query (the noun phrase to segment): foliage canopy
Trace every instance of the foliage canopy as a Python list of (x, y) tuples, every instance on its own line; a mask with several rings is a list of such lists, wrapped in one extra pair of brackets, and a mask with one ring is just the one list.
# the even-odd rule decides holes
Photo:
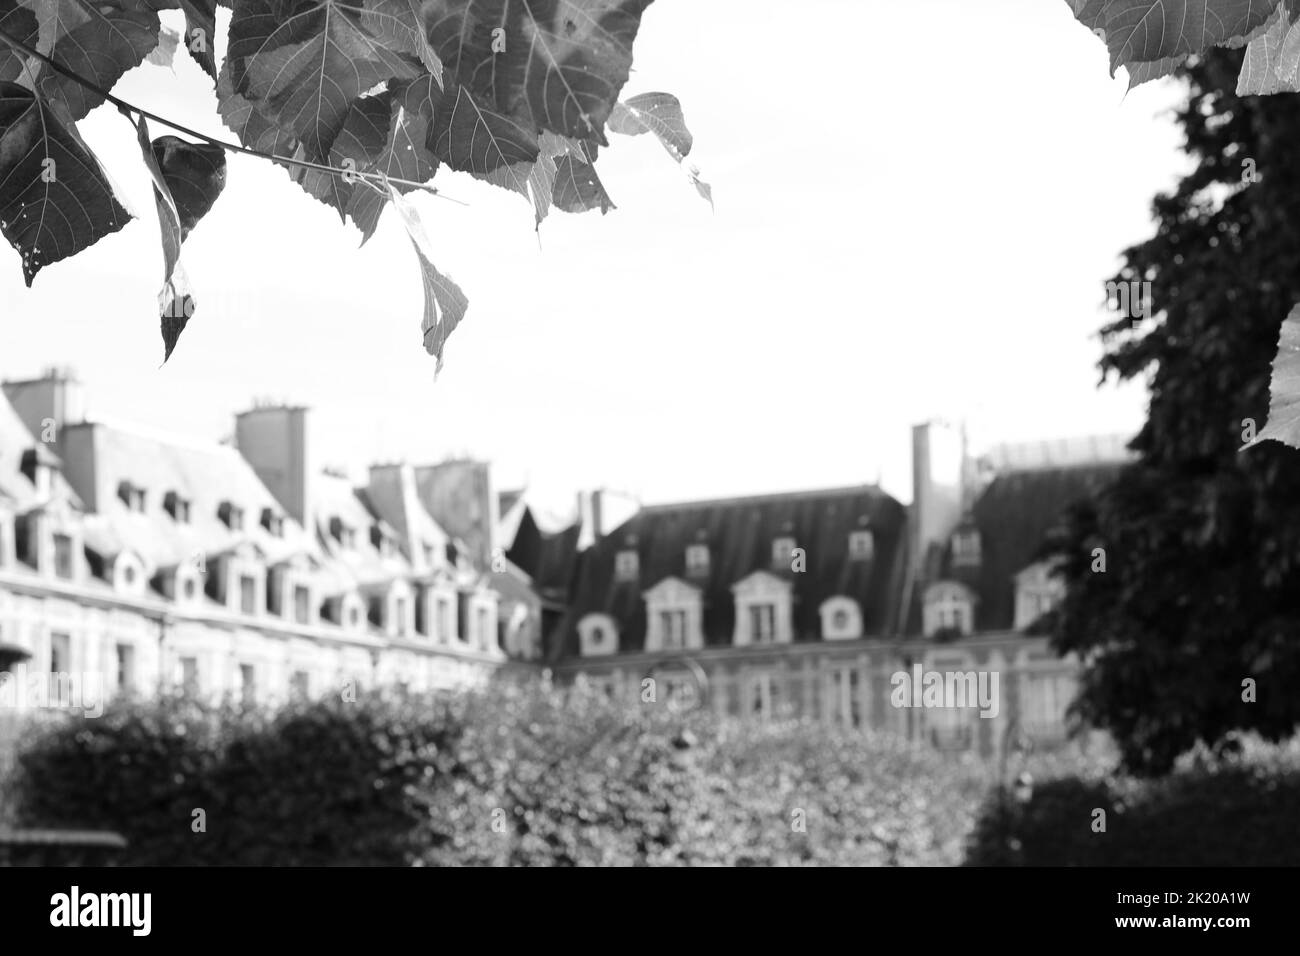
[[(422, 330), (426, 349), (441, 361), (443, 344), (467, 312), (467, 299), (455, 282), (434, 267), (417, 211), (403, 194), (427, 188), (440, 167), (461, 171), (520, 194), (532, 203), (539, 226), (552, 207), (571, 213), (614, 207), (594, 167), (599, 150), (609, 145), (606, 132), (656, 135), (674, 160), (683, 163), (692, 146), (679, 101), (667, 93), (648, 93), (618, 102), (632, 65), (633, 45), (649, 0), (231, 0), (226, 56), (217, 68), (217, 0), (0, 0), (0, 231), (20, 254), (28, 286), (46, 265), (70, 257), (125, 226), (130, 217), (76, 124), (98, 105), (111, 103), (136, 125), (156, 194), (165, 257), (160, 303), (166, 358), (196, 307), (180, 263), (180, 243), (218, 197), (226, 181), (225, 150), (251, 152), (283, 164), (302, 188), (360, 229), (363, 243), (373, 235), (386, 204), (396, 205), (417, 252), (426, 299)], [(125, 73), (148, 60), (167, 63), (182, 45), (215, 84), (221, 117), (241, 144), (219, 143), (116, 98), (111, 91)], [(202, 142), (172, 136), (149, 138), (150, 119)], [(183, 36), (162, 25), (161, 10), (183, 15)], [(710, 189), (689, 166), (689, 179), (707, 199)]]

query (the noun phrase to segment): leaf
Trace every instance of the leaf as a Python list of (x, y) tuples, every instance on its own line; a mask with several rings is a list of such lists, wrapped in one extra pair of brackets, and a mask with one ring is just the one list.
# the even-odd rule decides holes
[(1247, 46), (1237, 84), (1237, 95), (1271, 94), (1284, 90), (1285, 86), (1277, 75), (1277, 68), (1289, 25), (1280, 8), (1270, 19), (1267, 30)]
[(1294, 24), (1285, 7), (1279, 7), (1269, 21), (1265, 29), (1247, 45), (1236, 89), (1237, 95), (1265, 95), (1300, 90), (1297, 84), (1297, 68), (1300, 64), (1300, 24)]
[[(431, 75), (396, 89), (392, 98), (388, 138), (379, 155), (365, 171), (382, 173), (387, 177), (419, 183), (426, 183), (433, 177), (438, 165), (438, 158), (427, 148), (433, 114), (424, 107), (429, 100), (430, 84), (435, 82)], [(386, 194), (368, 186), (354, 189), (346, 212), (361, 231), (363, 245), (374, 234), (387, 199)], [(416, 187), (394, 182), (392, 186), (399, 192), (405, 193)]]
[(389, 199), (399, 213), (419, 259), (425, 296), (424, 316), (421, 327), (426, 351), (437, 358), (436, 372), (441, 370), (443, 349), (447, 339), (463, 319), (469, 304), (463, 292), (452, 280), (441, 273), (433, 266), (431, 246), (417, 211), (400, 193), (390, 187)]
[(21, 253), (26, 284), (30, 287), (36, 274), (46, 265), (73, 255), (122, 228), (131, 217), (118, 201), (112, 187), (92, 152), (80, 137), (70, 116), (61, 105), (49, 102), (13, 82), (0, 82), (0, 232)]
[[(20, 4), (15, 0), (0, 0), (0, 29), (33, 49), (38, 41), (38, 24), (35, 12)], [(0, 81), (16, 81), (25, 76), (25, 57), (0, 41)]]
[[(492, 107), (489, 102), (456, 83), (434, 105), (435, 122), (429, 133), (429, 146), (432, 152), (452, 169), (466, 172), (528, 197), (528, 179), (532, 164), (537, 159), (539, 148), (536, 132)], [(445, 105), (449, 98), (450, 108)]]
[(386, 43), (390, 49), (410, 54), (418, 58), (440, 87), (442, 83), (442, 64), (428, 40), (428, 15), (431, 5), (423, 0), (363, 0), (361, 22), (368, 30)]
[(628, 135), (638, 135), (643, 132), (653, 132), (670, 156), (683, 167), (690, 182), (704, 199), (713, 205), (711, 186), (700, 179), (698, 167), (684, 162), (693, 144), (679, 100), (668, 93), (649, 93), (633, 97), (624, 104), (618, 104), (610, 118), (610, 130)]
[(1101, 32), (1110, 53), (1111, 75), (1118, 67), (1199, 53), (1209, 48), (1246, 36), (1267, 22), (1280, 0), (1071, 0), (1077, 19), (1090, 29)]
[(693, 145), (693, 138), (686, 125), (680, 101), (669, 93), (652, 92), (632, 97), (624, 103), (616, 104), (609, 117), (609, 128), (616, 133), (633, 136), (648, 132), (653, 133), (671, 157), (683, 167), (691, 183), (703, 198), (713, 205), (711, 186), (700, 179), (698, 167), (684, 163)]
[(616, 104), (609, 118), (609, 128), (614, 132), (625, 135), (634, 136), (649, 132), (654, 134), (675, 161), (679, 162), (690, 153), (693, 143), (693, 138), (686, 125), (682, 108), (678, 98), (668, 93), (653, 92), (635, 96), (622, 103)]
[(233, 92), (245, 97), (264, 116), (302, 142), (309, 160), (323, 162), (346, 120), (352, 102), (390, 79), (414, 79), (422, 70), (387, 47), (361, 25), (362, 9), (332, 0), (293, 3), (289, 0), (246, 0), (237, 5), (231, 20), (228, 58)]
[(1268, 440), (1275, 440), (1295, 448), (1300, 448), (1300, 304), (1291, 310), (1281, 327), (1278, 346), (1272, 364), (1272, 374), (1270, 384), (1270, 402), (1267, 424), (1247, 447)]
[(184, 13), (186, 26), (184, 41), (187, 50), (196, 63), (215, 81), (219, 78), (215, 62), (216, 14), (216, 0), (179, 0), (179, 5)]
[(144, 161), (152, 179), (161, 237), (164, 262), (163, 285), (159, 295), (161, 331), (164, 342), (164, 365), (169, 358), (194, 308), (193, 298), (184, 288), (178, 289), (176, 284), (182, 238), (180, 216), (170, 190), (164, 178), (148, 134), (145, 118), (140, 116), (137, 126), (137, 136)]
[(179, 214), (183, 241), (209, 211), (224, 188), (226, 180), (226, 162), (224, 150), (220, 147), (205, 143), (190, 143), (172, 135), (165, 135), (152, 141), (154, 153)]
[[(40, 24), (37, 49), (59, 65), (108, 92), (128, 70), (141, 64), (159, 43), (160, 21), (146, 0), (31, 0)], [(103, 97), (43, 64), (37, 76), (38, 89), (47, 101), (64, 105), (74, 120), (82, 118), (103, 102)]]
[(552, 200), (555, 206), (565, 212), (578, 213), (599, 208), (603, 215), (615, 206), (597, 176), (594, 166), (579, 149), (566, 153), (555, 160), (555, 176)]
[(146, 57), (147, 62), (162, 67), (174, 69), (174, 58), (181, 41), (181, 35), (163, 25), (160, 30), (157, 47)]
[(1156, 61), (1130, 64), (1127, 68), (1129, 79), (1128, 89), (1131, 90), (1144, 83), (1170, 75), (1176, 71), (1187, 59), (1186, 55), (1177, 57), (1160, 59)]
[(137, 123), (137, 138), (147, 170), (151, 175), (161, 234), (164, 259), (164, 283), (170, 283), (179, 257), (182, 240), (182, 232), (179, 213), (168, 186), (164, 178), (152, 145), (149, 139), (146, 120), (141, 116)]
[(684, 164), (686, 169), (688, 179), (695, 188), (701, 197), (708, 201), (712, 208), (714, 204), (712, 194), (711, 185), (701, 180), (698, 167)]
[(226, 167), (224, 150), (208, 144), (192, 144), (169, 134), (149, 142), (145, 119), (141, 117), (137, 125), (138, 139), (146, 166), (152, 178), (164, 254), (164, 281), (159, 297), (161, 331), (164, 343), (164, 364), (169, 359), (196, 306), (186, 275), (180, 265), (181, 245), (198, 222), (212, 207), (225, 185)]
[[(367, 169), (378, 158), (388, 138), (392, 96), (386, 91), (375, 96), (363, 97), (352, 104), (343, 127), (330, 150), (329, 165), (358, 172)], [(367, 185), (357, 183), (356, 178), (300, 167), (291, 173), (309, 194), (335, 208), (342, 220), (356, 191), (374, 192)]]
[[(563, 136), (606, 144), (603, 127), (628, 76), (632, 61), (632, 48), (643, 12), (652, 0), (432, 0), (430, 40), (447, 70), (494, 111), (509, 116), (531, 131), (549, 130)], [(505, 50), (493, 41), (499, 37)]]
[(217, 86), (218, 109), (226, 126), (237, 136), (243, 146), (269, 155), (294, 157), (300, 145), (293, 134), (281, 129), (257, 110), (249, 100), (234, 92), (228, 58), (218, 77)]

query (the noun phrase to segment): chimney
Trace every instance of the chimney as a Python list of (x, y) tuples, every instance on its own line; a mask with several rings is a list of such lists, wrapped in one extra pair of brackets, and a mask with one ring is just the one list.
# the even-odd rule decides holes
[(932, 421), (913, 426), (913, 500), (911, 510), (913, 542), (912, 573), (923, 582), (928, 556), (935, 546), (944, 545), (960, 521), (967, 503), (965, 493), (966, 461), (964, 432), (958, 427), (944, 422)]
[(479, 568), (490, 568), (499, 525), (499, 504), (489, 463), (464, 459), (416, 468), (415, 474), (418, 498), (422, 504), (451, 538), (460, 538), (467, 547), (471, 561)]
[(6, 381), (0, 387), (13, 409), (38, 442), (43, 442), (57, 454), (62, 454), (59, 442), (64, 424), (77, 423), (85, 420), (84, 389), (71, 369), (53, 367), (46, 370), (40, 378), (20, 381)]
[(310, 527), (311, 521), (313, 467), (311, 457), (308, 408), (283, 405), (260, 405), (236, 416), (235, 446), (287, 513), (306, 527)]
[(442, 559), (437, 557), (432, 566), (419, 542), (421, 526), (416, 523), (415, 516), (421, 508), (413, 466), (403, 463), (389, 464), (375, 464), (370, 466), (368, 488), (373, 503), (381, 502), (386, 506), (384, 510), (393, 516), (396, 528), (411, 557), (411, 561), (417, 572), (428, 572)]
[(602, 488), (589, 492), (580, 492), (578, 497), (579, 515), (581, 529), (578, 547), (582, 550), (597, 543), (607, 534), (631, 518), (640, 508), (639, 502), (629, 494)]

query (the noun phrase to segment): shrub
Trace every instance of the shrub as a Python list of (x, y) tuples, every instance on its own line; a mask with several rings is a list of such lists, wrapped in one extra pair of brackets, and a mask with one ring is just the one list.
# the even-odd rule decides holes
[[(970, 842), (968, 865), (1087, 866), (1191, 866), (1300, 865), (1300, 765), (1294, 745), (1287, 748), (1254, 749), (1240, 757), (1205, 758), (1185, 762), (1170, 776), (1156, 780), (1100, 774), (1093, 772), (1044, 780), (1022, 797), (995, 791), (986, 801)], [(1106, 831), (1100, 834), (1092, 829), (1095, 809), (1106, 810)]]
[(202, 862), (201, 846), (190, 837), (190, 809), (211, 804), (209, 781), (218, 756), (221, 714), (173, 696), (150, 702), (123, 702), (106, 710), (101, 718), (87, 719), (63, 715), (61, 719), (33, 726), (21, 746), (11, 790), (15, 801), (13, 811), (17, 825), (44, 828), (115, 830), (129, 840), (131, 862), (149, 864)]
[(18, 823), (23, 826), (110, 829), (129, 840), (126, 862), (137, 864), (404, 864), (417, 856), (419, 839), (428, 836), (425, 811), (412, 801), (413, 785), (438, 772), (446, 738), (455, 731), (449, 712), (414, 701), (371, 695), (351, 704), (332, 698), (270, 714), (255, 709), (201, 706), (177, 697), (115, 705), (96, 720), (69, 718), (38, 732), (22, 749), (15, 785)]

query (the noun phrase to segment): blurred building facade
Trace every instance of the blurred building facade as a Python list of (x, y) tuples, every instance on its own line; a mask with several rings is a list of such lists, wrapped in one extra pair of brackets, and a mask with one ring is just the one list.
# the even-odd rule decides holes
[[(999, 754), (1011, 732), (1047, 746), (1065, 739), (1067, 706), (1076, 690), (1077, 661), (1061, 659), (1049, 649), (1044, 624), (1062, 591), (1039, 552), (1069, 506), (1096, 493), (1128, 456), (1122, 441), (1108, 438), (1001, 447), (977, 458), (968, 453), (961, 429), (936, 421), (912, 430), (913, 503), (907, 507), (874, 485), (644, 507), (617, 523), (602, 521), (602, 491), (570, 527), (540, 527), (521, 505), (508, 530), (509, 556), (543, 585), (546, 661), (561, 680), (583, 680), (618, 698), (697, 701), (701, 694), (718, 714), (766, 720), (789, 716), (894, 732), (952, 750)], [(968, 699), (962, 706), (924, 706), (897, 676), (972, 675), (997, 674), (995, 715)]]
[[(9, 708), (35, 701), (23, 681), (40, 683), (43, 675), (96, 675), (106, 697), (128, 689), (144, 693), (168, 684), (202, 696), (228, 695), (264, 703), (376, 685), (402, 685), (414, 690), (481, 684), (513, 661), (538, 657), (541, 605), (526, 576), (503, 559), (491, 567), (496, 498), (481, 469), (374, 465), (363, 484), (321, 468), (314, 458), (309, 410), (268, 403), (237, 415), (232, 446), (86, 419), (81, 384), (68, 372), (54, 370), (35, 380), (4, 382), (0, 406), (0, 667), (10, 671)], [(451, 524), (479, 504), (481, 522)]]
[[(432, 465), (375, 464), (361, 484), (316, 462), (309, 409), (266, 402), (236, 416), (231, 444), (200, 441), (87, 418), (82, 387), (70, 373), (52, 371), (34, 380), (4, 383), (0, 400), (0, 671), (26, 675), (95, 674), (105, 695), (173, 686), (197, 695), (273, 702), (383, 684), (419, 691), (480, 685), (502, 671), (534, 674), (547, 667), (560, 682), (583, 680), (627, 701), (703, 703), (720, 714), (766, 721), (794, 715), (852, 727), (887, 730), (953, 750), (997, 754), (1011, 730), (1045, 744), (1062, 740), (1078, 667), (1049, 649), (1044, 624), (1062, 593), (1041, 548), (1070, 505), (1096, 494), (1128, 456), (1121, 439), (1085, 439), (1002, 446), (972, 457), (960, 429), (935, 421), (912, 429), (913, 502), (906, 506), (874, 485), (649, 506), (609, 489), (583, 493), (567, 513), (555, 514), (522, 491), (497, 492), (487, 463), (460, 459)], [(919, 696), (899, 705), (898, 676), (996, 674), (996, 716), (982, 717), (976, 700), (929, 707)]]

